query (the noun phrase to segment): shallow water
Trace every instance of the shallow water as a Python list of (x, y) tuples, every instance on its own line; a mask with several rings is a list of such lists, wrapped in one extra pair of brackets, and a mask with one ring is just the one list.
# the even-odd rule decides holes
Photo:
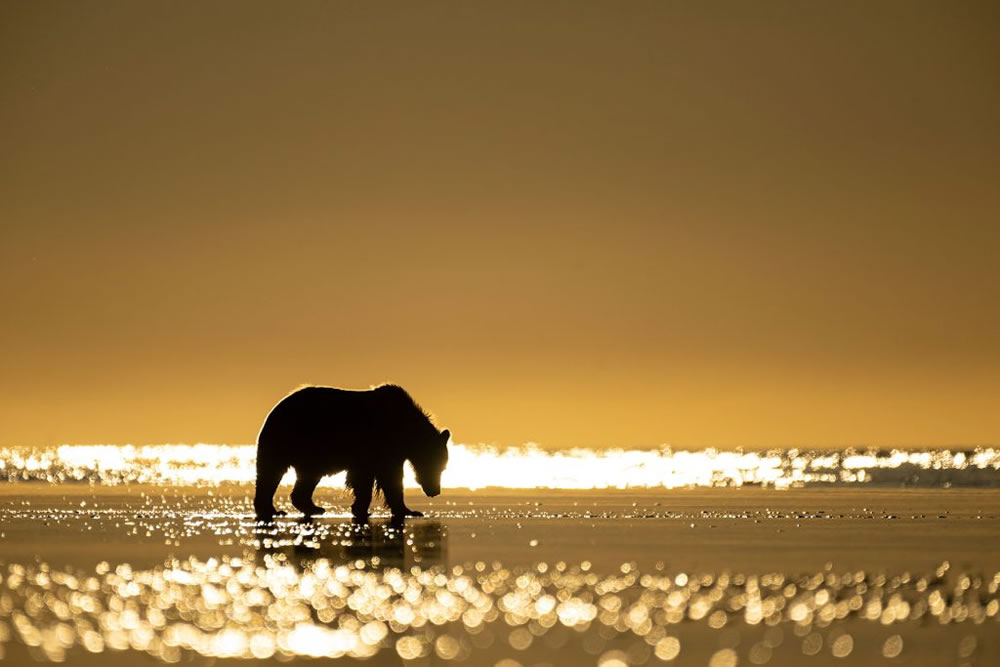
[[(695, 451), (674, 450), (668, 447), (643, 450), (608, 449), (604, 450), (578, 449), (550, 451), (531, 446), (501, 449), (485, 446), (451, 444), (449, 465), (442, 478), (443, 488), (547, 488), (566, 489), (724, 487), (753, 485), (782, 488), (838, 484), (854, 484), (929, 487), (972, 486), (1000, 487), (1000, 450), (989, 448), (929, 450), (884, 449), (725, 451), (711, 449)], [(65, 445), (57, 447), (0, 447), (0, 477), (12, 482), (41, 481), (52, 483), (93, 482), (105, 485), (144, 483), (162, 485), (191, 485), (253, 482), (255, 449), (252, 445), (183, 445), (121, 446), (109, 445)], [(343, 486), (343, 474), (325, 479), (322, 485), (334, 488)], [(416, 486), (412, 473), (407, 467), (405, 483), (412, 488)], [(292, 483), (295, 474), (289, 471), (284, 483)]]
[(408, 504), (429, 514), (395, 532), (382, 512), (363, 530), (349, 523), (347, 495), (323, 488), (316, 498), (329, 512), (311, 523), (292, 517), (261, 527), (250, 513), (251, 485), (189, 486), (20, 483), (0, 485), (0, 645), (8, 662), (29, 658), (76, 663), (146, 660), (197, 662), (243, 658), (276, 661), (309, 656), (342, 657), (378, 664), (550, 664), (631, 665), (654, 664), (734, 665), (911, 664), (994, 664), (1000, 655), (997, 626), (1000, 615), (1000, 493), (986, 489), (894, 489), (857, 484), (778, 490), (752, 487), (639, 490), (450, 490), (431, 501), (409, 490)]

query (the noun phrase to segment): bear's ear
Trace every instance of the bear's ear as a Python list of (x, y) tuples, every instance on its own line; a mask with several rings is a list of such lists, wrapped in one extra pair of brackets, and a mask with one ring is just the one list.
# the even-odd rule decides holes
[(440, 436), (443, 443), (446, 445), (450, 439), (451, 435), (449, 430), (445, 428), (445, 430), (441, 432)]

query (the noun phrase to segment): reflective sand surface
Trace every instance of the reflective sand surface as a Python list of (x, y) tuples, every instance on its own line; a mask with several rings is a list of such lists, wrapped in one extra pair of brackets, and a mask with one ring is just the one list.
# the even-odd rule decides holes
[(247, 485), (227, 484), (213, 488), (20, 484), (0, 486), (0, 643), (5, 659), (131, 664), (138, 657), (168, 662), (249, 659), (281, 662), (298, 657), (337, 657), (377, 664), (593, 665), (692, 664), (713, 667), (766, 664), (994, 664), (1000, 654), (998, 639), (1000, 500), (992, 490), (895, 490), (853, 487), (780, 491), (753, 488), (657, 491), (545, 491), (447, 492), (432, 502), (411, 492), (412, 505), (429, 513), (396, 531), (379, 515), (367, 529), (346, 520), (348, 498), (330, 489), (317, 498), (330, 511), (313, 523), (291, 518), (263, 526), (251, 520)]
[[(129, 650), (145, 652), (168, 662), (177, 662), (185, 651), (212, 657), (269, 658), (273, 656), (372, 657), (384, 651), (408, 660), (434, 655), (443, 660), (464, 660), (497, 641), (507, 641), (511, 655), (523, 654), (537, 642), (549, 650), (562, 649), (575, 638), (584, 652), (593, 654), (622, 639), (623, 649), (606, 652), (599, 663), (644, 664), (652, 658), (672, 661), (685, 649), (679, 626), (695, 624), (716, 632), (735, 625), (727, 647), (713, 654), (709, 664), (736, 664), (742, 634), (751, 642), (744, 653), (751, 664), (766, 664), (786, 639), (811, 656), (827, 648), (836, 657), (849, 657), (855, 648), (854, 629), (867, 623), (886, 629), (881, 654), (889, 659), (902, 655), (907, 645), (897, 625), (964, 625), (960, 646), (971, 656), (979, 642), (976, 631), (995, 632), (1000, 599), (1000, 572), (987, 576), (965, 573), (951, 574), (948, 562), (926, 575), (823, 571), (790, 577), (780, 573), (762, 574), (644, 571), (626, 563), (616, 571), (597, 573), (589, 564), (539, 563), (531, 567), (507, 568), (500, 561), (401, 568), (362, 559), (338, 566), (323, 557), (302, 563), (268, 555), (256, 561), (239, 558), (168, 560), (163, 566), (137, 570), (124, 563), (113, 567), (103, 561), (92, 571), (14, 564), (7, 567), (2, 607), (21, 643), (57, 662), (76, 646), (92, 653)], [(403, 532), (396, 540), (414, 542), (414, 532)]]

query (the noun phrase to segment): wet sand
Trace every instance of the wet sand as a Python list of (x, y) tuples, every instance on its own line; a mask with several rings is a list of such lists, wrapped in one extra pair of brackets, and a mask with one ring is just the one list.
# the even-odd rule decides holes
[[(35, 657), (87, 665), (114, 659), (203, 664), (237, 654), (274, 662), (304, 655), (364, 657), (369, 664), (495, 664), (505, 658), (523, 664), (687, 664), (720, 667), (753, 664), (995, 664), (999, 660), (1000, 494), (993, 490), (818, 487), (780, 491), (755, 488), (640, 491), (450, 490), (432, 501), (409, 490), (408, 503), (428, 516), (407, 521), (404, 531), (386, 531), (386, 517), (377, 513), (369, 529), (359, 530), (347, 520), (348, 499), (342, 492), (321, 489), (316, 499), (330, 511), (310, 524), (290, 517), (260, 531), (250, 517), (250, 486), (227, 483), (211, 489), (23, 483), (0, 486), (0, 637), (6, 662)], [(91, 600), (79, 609), (70, 602), (89, 578)], [(247, 616), (244, 601), (269, 590), (268, 601)], [(297, 593), (276, 594), (275, 577), (290, 577)], [(206, 588), (236, 577), (241, 585), (225, 594)], [(373, 590), (382, 590), (381, 608), (357, 602)], [(322, 593), (306, 594), (303, 581), (327, 583)], [(185, 582), (171, 597), (161, 597), (171, 581)]]

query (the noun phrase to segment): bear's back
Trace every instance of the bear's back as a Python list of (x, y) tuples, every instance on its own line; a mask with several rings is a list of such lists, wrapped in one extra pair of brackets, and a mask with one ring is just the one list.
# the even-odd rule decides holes
[(370, 392), (344, 390), (331, 387), (310, 386), (299, 389), (283, 398), (269, 413), (261, 431), (262, 438), (280, 434), (283, 438), (296, 437), (300, 438), (329, 437), (341, 432), (354, 432), (364, 429), (370, 413)]
[(277, 446), (295, 448), (300, 446), (313, 447), (321, 445), (339, 447), (365, 446), (380, 449), (394, 449), (398, 442), (433, 428), (425, 415), (402, 388), (394, 385), (383, 385), (370, 390), (350, 390), (324, 386), (309, 386), (298, 389), (285, 397), (274, 406), (268, 415), (258, 437), (258, 444), (273, 443)]

